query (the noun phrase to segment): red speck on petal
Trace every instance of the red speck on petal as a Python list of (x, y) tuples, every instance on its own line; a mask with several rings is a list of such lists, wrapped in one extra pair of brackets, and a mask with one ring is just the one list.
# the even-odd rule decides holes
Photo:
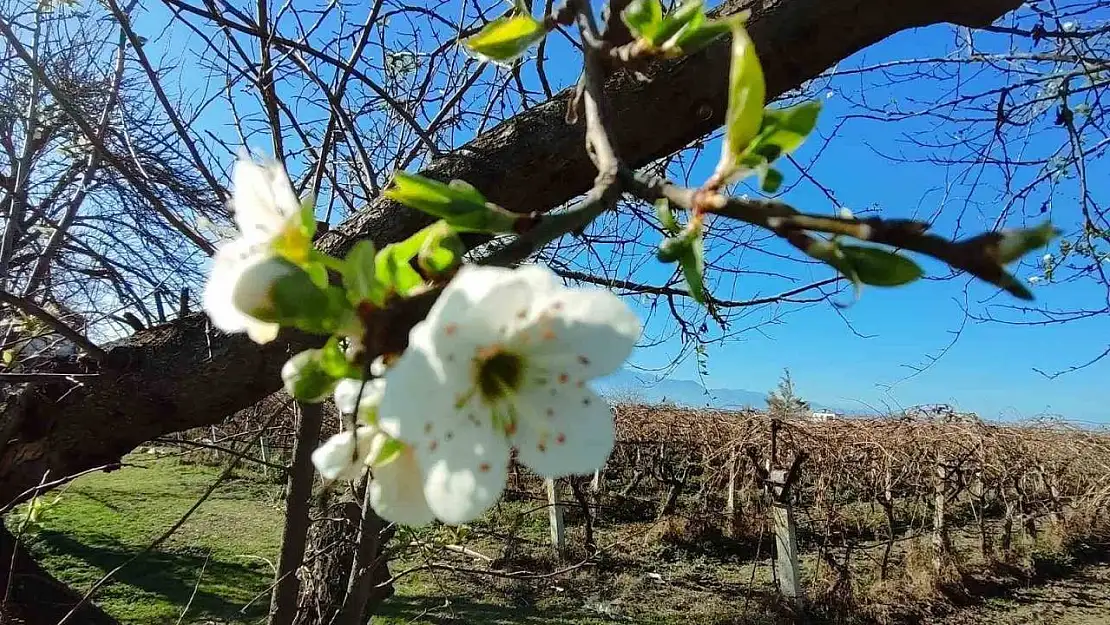
[(566, 440), (566, 437), (564, 433), (560, 433), (556, 436), (555, 440), (557, 444), (564, 444)]
[(449, 336), (453, 336), (457, 332), (458, 328), (458, 324), (454, 323), (450, 323), (445, 326), (444, 331), (445, 335)]
[(491, 468), (489, 464), (487, 463), (481, 463), (478, 468), (479, 468), (479, 471), (484, 473), (489, 472), (490, 468)]
[(579, 380), (576, 384), (576, 387), (579, 388), (583, 388), (584, 386), (584, 382), (583, 380)]
[(542, 338), (546, 341), (551, 341), (557, 338), (556, 334), (553, 330), (549, 329), (545, 329), (543, 333)]
[(527, 310), (525, 309), (521, 309), (516, 313), (516, 317), (519, 319), (525, 319), (527, 315)]
[(511, 422), (506, 425), (505, 429), (506, 435), (512, 435), (517, 431), (517, 426), (515, 422)]
[(541, 453), (545, 453), (546, 451), (546, 445), (542, 442), (537, 444), (537, 448)]
[(569, 375), (566, 373), (562, 373), (558, 375), (558, 380), (560, 384), (564, 384), (568, 382), (569, 380)]
[(431, 440), (428, 446), (429, 450), (434, 452), (436, 450), (438, 446), (438, 442), (434, 440)]
[(563, 306), (563, 302), (557, 301), (552, 304), (551, 308), (556, 311), (562, 310)]

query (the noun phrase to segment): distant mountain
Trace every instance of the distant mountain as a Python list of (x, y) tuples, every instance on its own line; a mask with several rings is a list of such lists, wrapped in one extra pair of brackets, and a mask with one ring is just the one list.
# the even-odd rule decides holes
[[(766, 393), (740, 389), (725, 388), (707, 389), (696, 381), (657, 377), (623, 368), (608, 376), (595, 381), (595, 386), (601, 394), (612, 399), (641, 401), (649, 404), (667, 402), (689, 407), (709, 407), (721, 409), (735, 409), (747, 407), (758, 409), (766, 409)], [(810, 402), (815, 409), (849, 412), (817, 402)]]

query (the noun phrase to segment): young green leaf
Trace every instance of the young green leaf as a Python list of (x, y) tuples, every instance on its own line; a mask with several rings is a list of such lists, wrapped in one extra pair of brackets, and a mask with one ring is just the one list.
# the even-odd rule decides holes
[(668, 237), (661, 242), (656, 254), (658, 261), (665, 263), (672, 263), (677, 261), (687, 254), (692, 244), (692, 238), (684, 235), (687, 233), (681, 233), (674, 237)]
[(423, 280), (419, 274), (410, 264), (413, 255), (404, 253), (403, 248), (395, 244), (390, 244), (378, 252), (375, 260), (376, 274), (388, 292), (392, 292), (404, 296), (423, 284)]
[(747, 154), (761, 157), (770, 163), (779, 157), (792, 152), (798, 148), (815, 127), (817, 118), (821, 108), (821, 102), (814, 100), (783, 109), (766, 109), (759, 133), (747, 148)]
[(840, 245), (839, 250), (842, 261), (850, 266), (853, 272), (860, 282), (868, 285), (886, 287), (900, 286), (914, 281), (922, 277), (923, 271), (913, 260), (890, 251), (873, 247)]
[(769, 194), (777, 192), (783, 181), (783, 176), (781, 172), (768, 166), (764, 165), (759, 168), (760, 174), (760, 183), (762, 191)]
[(345, 351), (341, 345), (338, 337), (332, 336), (319, 351), (318, 358), (320, 366), (324, 372), (335, 379), (350, 378), (362, 378), (362, 373), (357, 366), (348, 361)]
[(385, 288), (377, 277), (376, 272), (376, 251), (372, 241), (362, 240), (355, 244), (345, 258), (342, 275), (343, 284), (346, 289), (348, 297), (352, 304), (357, 304), (364, 301), (370, 301), (376, 304), (381, 304), (384, 297)]
[(0, 354), (0, 360), (4, 366), (11, 367), (15, 361), (16, 357), (14, 350), (10, 349), (4, 349)]
[(448, 184), (398, 170), (394, 177), (393, 185), (385, 191), (386, 196), (405, 205), (444, 220), (456, 228), (465, 231), (494, 232), (511, 232), (519, 216), (490, 203), (472, 186), (462, 181), (453, 181)]
[(326, 371), (321, 365), (321, 358), (322, 350), (310, 349), (296, 354), (283, 365), (281, 375), (285, 390), (296, 400), (307, 403), (320, 403), (330, 396), (336, 385), (337, 379)]
[(704, 0), (688, 0), (671, 14), (665, 17), (649, 39), (652, 44), (663, 48), (672, 47), (676, 43), (671, 39), (689, 26), (695, 30), (704, 20)]
[(731, 29), (730, 20), (726, 19), (718, 20), (697, 20), (697, 24), (694, 19), (671, 39), (669, 52), (676, 56), (694, 53), (702, 49), (715, 40), (728, 33)]
[(662, 6), (659, 0), (633, 0), (620, 15), (622, 19), (636, 37), (647, 40), (652, 41), (663, 21), (663, 13)]
[(390, 438), (381, 445), (376, 457), (369, 459), (370, 466), (377, 467), (390, 463), (401, 455), (405, 448), (405, 444), (398, 439)]
[(489, 23), (477, 34), (463, 41), (465, 47), (481, 59), (504, 65), (509, 65), (523, 54), (530, 47), (544, 37), (546, 33), (543, 24), (535, 19), (529, 14), (518, 14), (496, 19)]
[(417, 256), (417, 261), (422, 270), (427, 274), (434, 275), (442, 275), (455, 268), (461, 261), (462, 257), (466, 250), (456, 231), (445, 222), (441, 221), (433, 225), (430, 229), (422, 244)]
[(654, 203), (656, 214), (665, 232), (673, 235), (678, 233), (680, 229), (673, 212), (669, 205), (669, 203), (665, 198), (661, 198)]
[(697, 302), (704, 305), (707, 301), (704, 280), (704, 239), (699, 231), (686, 248), (684, 253), (678, 259), (691, 296)]
[(725, 121), (726, 132), (720, 161), (713, 177), (725, 182), (731, 182), (741, 171), (741, 158), (749, 144), (760, 130), (766, 89), (762, 69), (752, 42), (743, 26), (742, 20), (735, 17), (729, 19), (733, 40), (728, 92), (729, 98)]

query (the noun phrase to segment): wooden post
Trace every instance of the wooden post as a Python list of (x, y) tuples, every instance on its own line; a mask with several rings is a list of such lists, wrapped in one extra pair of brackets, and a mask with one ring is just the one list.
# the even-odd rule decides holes
[(557, 483), (555, 479), (547, 478), (545, 482), (549, 506), (550, 531), (552, 544), (561, 558), (565, 553), (565, 532), (563, 508), (561, 500), (561, 485)]
[(932, 541), (933, 553), (933, 569), (936, 574), (941, 574), (948, 560), (949, 550), (949, 542), (946, 524), (946, 509), (947, 482), (948, 476), (945, 457), (942, 452), (938, 451), (936, 459), (936, 474), (934, 486), (934, 511)]
[(734, 451), (729, 458), (729, 472), (727, 486), (725, 512), (727, 520), (729, 534), (734, 538), (738, 537), (739, 529), (739, 518), (737, 502), (737, 490), (740, 477), (740, 461), (739, 454)]
[(779, 589), (782, 595), (793, 603), (800, 610), (803, 598), (801, 586), (795, 519), (788, 495), (788, 471), (777, 469), (771, 471), (769, 478), (772, 494), (772, 511), (776, 541), (776, 557), (775, 568)]

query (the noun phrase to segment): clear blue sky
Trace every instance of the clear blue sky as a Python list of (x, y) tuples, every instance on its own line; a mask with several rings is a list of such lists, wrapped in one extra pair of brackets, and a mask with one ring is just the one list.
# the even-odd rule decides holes
[[(981, 314), (985, 303), (1013, 303), (992, 287), (974, 286), (961, 278), (943, 281), (922, 281), (898, 290), (866, 289), (861, 301), (839, 312), (827, 303), (780, 309), (790, 313), (769, 324), (776, 310), (766, 308), (736, 322), (734, 328), (751, 328), (709, 349), (708, 386), (765, 391), (774, 386), (784, 367), (791, 368), (799, 392), (815, 401), (836, 405), (884, 408), (943, 401), (988, 417), (1021, 418), (1052, 411), (1080, 421), (1110, 422), (1105, 385), (1110, 375), (1110, 359), (1052, 380), (1033, 370), (1056, 371), (1085, 361), (1102, 351), (1110, 338), (1110, 318), (1048, 327), (1020, 327), (964, 321), (963, 306)], [(858, 77), (839, 79), (821, 94), (831, 93), (816, 136), (796, 156), (822, 185), (832, 190), (839, 203), (858, 212), (876, 206), (882, 216), (930, 218), (944, 201), (945, 214), (934, 223), (938, 233), (956, 232), (955, 213), (967, 206), (960, 232), (965, 235), (988, 228), (1002, 197), (996, 174), (982, 176), (973, 191), (952, 173), (937, 165), (894, 163), (880, 155), (907, 151), (902, 133), (924, 129), (942, 135), (953, 130), (933, 120), (890, 123), (856, 120), (838, 126), (838, 118), (859, 110), (848, 103), (865, 92), (872, 104), (883, 99), (944, 99), (938, 87), (922, 80), (891, 89)], [(941, 26), (901, 34), (844, 61), (840, 69), (899, 59), (942, 56), (954, 49), (953, 29)], [(788, 184), (785, 200), (810, 212), (834, 211), (835, 205), (814, 185), (802, 180), (796, 168), (783, 164)], [(750, 251), (741, 260), (746, 270), (788, 273), (802, 282), (833, 275), (827, 267), (789, 263)], [(742, 299), (780, 292), (791, 285), (782, 279), (746, 275), (715, 290), (716, 297)], [(549, 41), (549, 77), (557, 88), (574, 82), (579, 61), (557, 35)], [(1048, 285), (1034, 289), (1039, 301), (1060, 308), (1081, 306), (1095, 293), (1090, 286)], [(661, 369), (683, 350), (676, 338), (639, 350), (631, 361), (634, 366)], [(1066, 228), (1075, 227), (1074, 191), (1063, 186), (1053, 199), (1056, 221)], [(656, 284), (665, 280), (671, 268), (655, 265), (646, 246), (637, 260), (647, 264), (634, 277)], [(712, 169), (719, 148), (711, 144), (687, 180), (673, 172), (684, 183), (699, 185)], [(922, 364), (946, 346), (962, 324), (961, 337), (939, 361), (913, 378), (909, 366)], [(233, 143), (236, 138), (218, 109), (203, 120)], [(676, 378), (697, 379), (695, 360), (688, 357), (667, 375)], [(648, 335), (666, 334), (667, 315), (654, 315), (648, 325)], [(967, 84), (989, 87), (998, 74), (989, 72)], [(925, 260), (921, 262), (931, 276), (945, 275), (944, 268)], [(1097, 185), (1107, 178), (1104, 163), (1090, 172)], [(1040, 272), (1032, 265), (1015, 268), (1021, 279)], [(167, 15), (154, 4), (151, 29)], [(772, 243), (769, 250), (797, 257), (797, 253)], [(161, 45), (180, 46), (182, 39), (160, 38)], [(1106, 188), (1094, 188), (1095, 197), (1106, 200)], [(601, 257), (600, 263), (631, 261)], [(1019, 217), (1006, 223), (1021, 226)], [(526, 69), (526, 81), (535, 75)]]
[[(707, 386), (763, 391), (774, 387), (784, 367), (789, 367), (800, 394), (816, 401), (865, 409), (943, 402), (993, 418), (1026, 418), (1042, 413), (1058, 413), (1075, 420), (1110, 423), (1110, 359), (1051, 380), (1034, 369), (1052, 372), (1085, 362), (1105, 349), (1110, 339), (1110, 318), (1046, 327), (1016, 326), (964, 321), (964, 306), (981, 314), (988, 299), (991, 304), (1021, 304), (992, 287), (975, 285), (965, 291), (967, 278), (944, 281), (922, 281), (897, 290), (866, 288), (861, 300), (838, 313), (830, 304), (816, 304), (787, 315), (782, 323), (762, 325), (720, 345), (710, 346)], [(935, 221), (935, 232), (955, 233), (955, 215), (966, 199), (970, 207), (961, 226), (964, 234), (988, 228), (1001, 200), (998, 176), (987, 173), (973, 192), (937, 165), (894, 163), (880, 155), (909, 151), (900, 133), (933, 126), (938, 135), (953, 131), (934, 121), (888, 123), (858, 120), (845, 123), (830, 141), (814, 140), (799, 151), (799, 163), (814, 162), (808, 171), (833, 192), (841, 204), (858, 211), (878, 206), (880, 216), (928, 218), (944, 201), (946, 214)], [(940, 26), (900, 34), (843, 62), (842, 68), (900, 59), (942, 56), (952, 50), (952, 28)], [(1039, 304), (1057, 308), (1077, 307), (1107, 295), (1092, 285), (1052, 285), (1033, 288)], [(843, 96), (858, 97), (860, 89), (870, 86), (858, 78), (834, 81), (818, 130), (828, 137), (840, 116), (854, 111)], [(811, 212), (832, 211), (832, 202), (813, 185), (803, 181), (783, 197), (793, 205)], [(651, 368), (665, 367), (679, 348), (676, 338), (636, 353), (633, 364)], [(1052, 201), (1054, 221), (1069, 230), (1076, 225), (1075, 192), (1063, 185)], [(922, 80), (904, 89), (876, 89), (871, 98), (943, 98)], [(761, 280), (754, 278), (741, 281), (734, 293), (718, 290), (716, 296), (742, 299), (760, 292)], [(1094, 197), (1107, 200), (1105, 163), (1091, 171)], [(961, 336), (942, 358), (914, 377), (910, 366), (922, 364), (947, 346), (963, 324)], [(691, 356), (669, 376), (698, 380), (696, 364)], [(708, 156), (696, 167), (690, 183), (700, 182), (714, 163)], [(1028, 264), (1012, 268), (1021, 279), (1040, 273), (1038, 267)], [(938, 264), (923, 260), (927, 274), (941, 276), (947, 273)], [(800, 275), (818, 278), (832, 274), (823, 268), (803, 269)], [(799, 171), (786, 164), (787, 183), (799, 180)], [(760, 263), (761, 267), (773, 271), (776, 262)], [(1021, 225), (1020, 219), (1011, 219), (1006, 225)], [(763, 295), (777, 292), (769, 286)]]

